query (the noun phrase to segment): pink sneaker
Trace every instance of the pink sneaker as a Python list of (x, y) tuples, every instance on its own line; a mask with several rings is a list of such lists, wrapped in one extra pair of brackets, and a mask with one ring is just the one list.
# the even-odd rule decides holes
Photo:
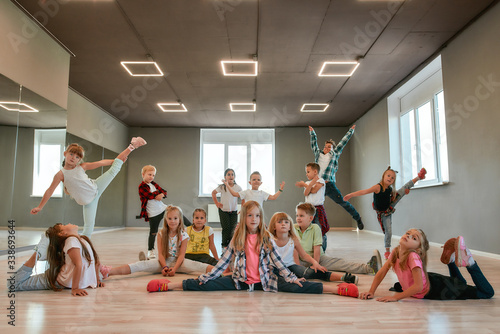
[(167, 279), (154, 279), (149, 282), (147, 286), (147, 291), (150, 292), (163, 292), (168, 291), (168, 283), (170, 283), (171, 282)]
[(450, 260), (451, 256), (455, 253), (456, 240), (458, 239), (454, 238), (450, 238), (443, 246), (443, 252), (441, 256), (441, 261), (442, 263), (447, 265), (451, 262)]
[(140, 148), (139, 147), (147, 144), (147, 142), (141, 137), (133, 137), (131, 141), (131, 145), (135, 148), (134, 149)]
[(100, 265), (100, 268), (99, 268), (101, 275), (102, 273), (103, 279), (104, 279), (108, 278), (110, 271), (112, 268), (112, 266)]
[(421, 180), (425, 179), (426, 174), (427, 172), (425, 168), (423, 168), (419, 171), (418, 176), (418, 178)]
[(455, 262), (458, 267), (466, 267), (474, 263), (470, 250), (466, 247), (463, 236), (460, 236), (456, 238), (455, 249)]
[(357, 298), (359, 296), (359, 292), (357, 287), (355, 284), (349, 283), (342, 283), (338, 285), (338, 295), (345, 296), (346, 296)]
[(387, 250), (384, 254), (385, 261), (386, 259), (387, 261), (390, 255), (390, 252), (388, 251)]

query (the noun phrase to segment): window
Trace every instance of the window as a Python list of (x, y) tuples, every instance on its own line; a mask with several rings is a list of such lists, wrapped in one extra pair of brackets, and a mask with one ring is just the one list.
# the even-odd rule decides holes
[(225, 169), (230, 168), (234, 170), (236, 176), (235, 181), (244, 189), (249, 189), (250, 185), (248, 183), (250, 174), (254, 171), (260, 172), (263, 183), (259, 189), (267, 192), (271, 194), (275, 194), (274, 151), (274, 129), (201, 129), (200, 142), (200, 185), (199, 196), (211, 196), (212, 191), (220, 184), (224, 176)]
[[(35, 129), (34, 138), (34, 163), (32, 196), (41, 197), (52, 182), (54, 176), (61, 168), (64, 149), (66, 131), (63, 129), (59, 129), (41, 130)], [(60, 184), (53, 193), (52, 197), (62, 197), (63, 191), (62, 185)]]
[[(444, 95), (443, 89), (440, 57), (438, 57), (388, 98), (389, 110), (389, 126), (391, 146), (391, 166), (400, 171), (397, 187), (416, 176), (421, 167), (425, 167), (427, 171), (426, 179), (418, 183), (417, 187), (436, 185), (445, 183), (449, 181)], [(394, 125), (397, 118), (398, 124)], [(394, 138), (398, 138), (397, 144)]]

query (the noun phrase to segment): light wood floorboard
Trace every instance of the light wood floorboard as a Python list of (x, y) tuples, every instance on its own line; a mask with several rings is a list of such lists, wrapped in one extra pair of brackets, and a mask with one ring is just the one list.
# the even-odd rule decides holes
[[(500, 333), (500, 302), (496, 297), (490, 300), (436, 301), (409, 299), (395, 303), (381, 303), (374, 300), (365, 301), (352, 298), (329, 295), (307, 295), (284, 293), (245, 292), (197, 292), (171, 291), (164, 293), (146, 293), (146, 283), (162, 276), (137, 273), (129, 276), (115, 276), (107, 279), (105, 289), (88, 290), (89, 295), (85, 297), (72, 297), (69, 290), (59, 292), (47, 291), (17, 292), (14, 298), (7, 298), (7, 289), (2, 291), (1, 333), (240, 333), (321, 333), (330, 332), (353, 333)], [(103, 263), (115, 266), (136, 261), (138, 253), (146, 244), (148, 230), (127, 229), (105, 233), (95, 234), (92, 239)], [(382, 249), (383, 237), (372, 233), (342, 230), (329, 232), (329, 247), (327, 254), (355, 261), (367, 262), (374, 248)], [(500, 291), (500, 260), (482, 256), (475, 256), (476, 260), (496, 291)], [(447, 269), (439, 260), (442, 251), (437, 247), (431, 247), (428, 270), (447, 275)], [(16, 328), (7, 325), (7, 307), (10, 300), (14, 300), (16, 309)], [(397, 278), (391, 271), (377, 291), (377, 295), (385, 295)], [(373, 276), (360, 275), (359, 286), (361, 292), (369, 289)], [(7, 260), (0, 260), (1, 278), (4, 283), (7, 278)], [(177, 282), (193, 276), (178, 274), (170, 280)], [(23, 255), (16, 260), (18, 268), (29, 255)], [(466, 271), (462, 269), (465, 278), (472, 284), (470, 277)], [(220, 244), (220, 231), (216, 231), (216, 243)]]

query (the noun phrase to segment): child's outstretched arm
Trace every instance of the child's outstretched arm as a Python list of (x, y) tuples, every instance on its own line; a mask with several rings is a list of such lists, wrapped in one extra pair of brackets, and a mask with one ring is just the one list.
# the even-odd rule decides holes
[(277, 191), (274, 195), (270, 195), (268, 198), (268, 200), (274, 200), (278, 198), (281, 194), (283, 191), (285, 184), (285, 183), (283, 180), (280, 185), (280, 187), (279, 191)]
[(104, 159), (106, 160), (102, 160), (94, 162), (81, 163), (80, 166), (85, 170), (92, 170), (100, 167), (113, 165), (112, 164), (114, 160), (110, 159)]
[(359, 297), (361, 298), (359, 299), (372, 299), (374, 296), (376, 290), (385, 277), (390, 268), (390, 262), (386, 261), (382, 267), (377, 273), (375, 276), (370, 289), (369, 292), (360, 293)]
[(72, 290), (71, 292), (73, 296), (84, 296), (89, 295), (85, 289), (80, 289), (79, 286), (81, 278), (82, 272), (82, 268), (83, 264), (79, 248), (70, 248), (67, 253), (71, 260), (75, 266), (73, 273), (72, 282)]
[(365, 195), (371, 193), (378, 193), (380, 190), (380, 186), (377, 184), (367, 189), (357, 191), (352, 193), (350, 193), (344, 196), (344, 201), (348, 201), (350, 198)]
[(48, 201), (59, 184), (59, 183), (64, 181), (64, 177), (62, 171), (58, 171), (55, 175), (51, 184), (47, 190), (45, 192), (38, 206), (39, 207), (34, 208), (31, 210), (31, 214), (36, 214), (41, 211), (44, 206)]
[(209, 248), (214, 258), (218, 261), (219, 261), (219, 259), (216, 247), (214, 241), (214, 234), (213, 234), (209, 236)]
[(174, 276), (179, 267), (181, 266), (184, 260), (186, 252), (187, 247), (188, 239), (186, 239), (181, 242), (180, 249), (178, 253), (178, 256), (175, 264), (174, 267), (169, 268), (167, 272), (167, 276)]
[(240, 197), (239, 193), (233, 190), (234, 189), (230, 186), (229, 185), (227, 181), (226, 180), (222, 180), (222, 182), (226, 185), (226, 189), (230, 191), (229, 192), (233, 195), (232, 196), (236, 197)]

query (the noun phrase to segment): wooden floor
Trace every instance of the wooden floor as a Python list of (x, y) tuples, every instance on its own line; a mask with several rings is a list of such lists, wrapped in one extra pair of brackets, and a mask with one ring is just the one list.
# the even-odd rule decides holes
[[(145, 288), (148, 281), (162, 276), (138, 273), (129, 276), (113, 277), (106, 280), (106, 288), (88, 290), (89, 295), (85, 297), (72, 297), (69, 290), (59, 292), (47, 291), (17, 292), (14, 298), (6, 298), (6, 290), (2, 291), (1, 333), (211, 333), (325, 333), (329, 332), (352, 333), (500, 333), (500, 299), (457, 301), (434, 301), (409, 299), (395, 303), (381, 303), (374, 300), (365, 301), (352, 298), (329, 295), (307, 295), (280, 293), (248, 292), (195, 292), (171, 291), (164, 293), (148, 293)], [(138, 253), (146, 243), (148, 230), (127, 229), (93, 235), (93, 240), (102, 262), (114, 266), (135, 261)], [(329, 233), (329, 254), (351, 260), (367, 262), (374, 248), (382, 249), (383, 237), (373, 233), (335, 230)], [(500, 260), (488, 257), (474, 256), (496, 291), (500, 291)], [(440, 252), (439, 247), (431, 247), (429, 271), (447, 274), (447, 268), (439, 262)], [(389, 294), (388, 289), (397, 280), (391, 271), (379, 288), (377, 295)], [(8, 301), (15, 301), (15, 328), (8, 325)], [(373, 276), (360, 275), (359, 286), (361, 292), (369, 289)], [(2, 282), (7, 279), (7, 262), (4, 258), (0, 262)], [(18, 268), (27, 258), (27, 254), (16, 259)], [(170, 280), (179, 281), (191, 276), (177, 275)], [(220, 244), (220, 231), (216, 231), (216, 243)], [(464, 277), (470, 282), (469, 274), (464, 270)]]

